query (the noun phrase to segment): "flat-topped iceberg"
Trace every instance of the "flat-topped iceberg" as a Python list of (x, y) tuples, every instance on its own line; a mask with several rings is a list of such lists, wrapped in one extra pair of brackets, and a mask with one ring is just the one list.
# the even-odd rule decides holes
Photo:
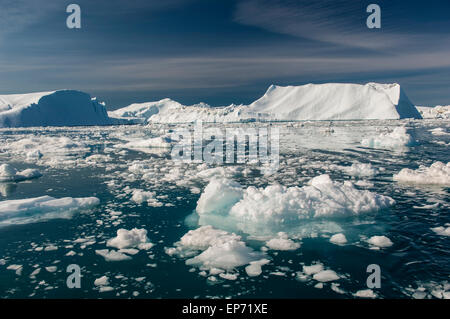
[(99, 102), (95, 98), (91, 99), (90, 95), (79, 91), (69, 90), (61, 90), (59, 91), (34, 93), (24, 94), (0, 95), (0, 128), (11, 127), (61, 126), (105, 125), (115, 124), (116, 120), (110, 119), (106, 111), (104, 104)]
[(364, 85), (331, 83), (329, 84), (310, 84), (299, 86), (279, 86), (271, 85), (263, 96), (249, 105), (232, 105), (224, 107), (212, 107), (203, 103), (190, 106), (185, 106), (169, 99), (153, 102), (136, 104), (108, 113), (113, 117), (123, 119), (127, 118), (134, 121), (158, 123), (187, 123), (199, 120), (206, 122), (274, 121), (334, 120), (379, 120), (411, 118), (418, 119), (422, 118), (416, 107), (412, 104), (399, 84), (387, 84), (369, 83)]

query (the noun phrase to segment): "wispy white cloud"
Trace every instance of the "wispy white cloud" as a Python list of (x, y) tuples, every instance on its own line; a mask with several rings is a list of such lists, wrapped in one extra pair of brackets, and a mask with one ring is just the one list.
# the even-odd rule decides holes
[[(362, 1), (324, 0), (320, 1), (302, 0), (242, 0), (237, 4), (233, 19), (241, 24), (257, 27), (273, 32), (335, 45), (375, 50), (406, 49), (410, 45), (435, 43), (442, 43), (441, 35), (434, 36), (426, 33), (412, 33), (407, 23), (403, 29), (397, 25), (383, 24), (381, 29), (367, 29), (366, 20), (369, 14), (365, 11), (370, 2)], [(394, 19), (397, 17), (390, 17), (389, 11), (382, 8), (382, 21), (386, 21), (385, 17)], [(448, 34), (444, 36), (446, 40), (450, 40)]]

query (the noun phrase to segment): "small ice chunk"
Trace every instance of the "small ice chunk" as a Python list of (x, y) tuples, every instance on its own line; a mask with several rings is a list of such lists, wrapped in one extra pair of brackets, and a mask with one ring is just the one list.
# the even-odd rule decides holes
[(273, 250), (278, 250), (283, 251), (294, 250), (298, 249), (301, 245), (289, 239), (287, 234), (283, 232), (279, 232), (277, 238), (270, 239), (270, 240), (266, 242), (266, 246)]
[(267, 264), (271, 262), (267, 259), (261, 259), (261, 260), (250, 262), (249, 266), (246, 267), (245, 270), (248, 276), (253, 277), (259, 276), (262, 272), (262, 266)]
[(431, 228), (432, 231), (441, 236), (450, 236), (450, 227), (444, 228), (446, 227), (441, 226), (439, 227)]
[(120, 261), (129, 260), (133, 259), (131, 257), (127, 255), (114, 250), (103, 249), (101, 250), (95, 250), (95, 253), (105, 258), (106, 261)]
[(340, 279), (340, 278), (336, 273), (335, 271), (331, 270), (323, 270), (313, 275), (313, 279), (317, 281), (323, 282), (327, 282), (334, 281)]
[(49, 267), (45, 267), (46, 271), (51, 273), (56, 272), (57, 268), (56, 266), (47, 266)]
[(377, 247), (384, 248), (391, 247), (393, 244), (391, 240), (388, 237), (384, 236), (374, 236), (370, 238), (369, 238), (367, 242), (372, 245)]
[(119, 248), (117, 249), (136, 248), (146, 250), (152, 248), (153, 244), (149, 242), (147, 235), (147, 230), (135, 228), (131, 230), (121, 229), (117, 230), (117, 236), (107, 241), (107, 246), (112, 247)]
[(377, 297), (376, 293), (372, 290), (371, 289), (367, 289), (365, 290), (361, 290), (357, 291), (354, 295), (355, 297), (364, 298), (373, 298), (371, 299), (377, 298)]
[(96, 286), (105, 286), (109, 285), (109, 278), (106, 276), (102, 276), (102, 277), (95, 279), (94, 284)]
[(341, 233), (333, 235), (330, 239), (330, 242), (335, 244), (342, 245), (347, 243), (347, 240), (344, 234)]
[(320, 272), (324, 269), (322, 264), (318, 263), (310, 266), (303, 266), (303, 272), (307, 275), (311, 275), (316, 274)]

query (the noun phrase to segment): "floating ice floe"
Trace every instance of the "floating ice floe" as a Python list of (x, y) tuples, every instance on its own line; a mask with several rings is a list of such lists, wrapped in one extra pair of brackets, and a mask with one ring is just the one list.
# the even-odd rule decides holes
[(249, 187), (245, 189), (237, 182), (227, 179), (213, 179), (205, 189), (198, 201), (196, 211), (199, 216), (199, 225), (212, 225), (219, 228), (245, 232), (251, 235), (267, 235), (276, 234), (281, 231), (285, 232), (294, 231), (306, 221), (345, 217), (358, 216), (390, 207), (396, 202), (392, 198), (370, 192), (366, 190), (358, 190), (349, 182), (341, 183), (332, 181), (328, 175), (321, 175), (311, 180), (308, 186), (301, 187), (285, 187), (277, 184), (268, 186), (264, 188)]
[(417, 282), (416, 284), (417, 288), (408, 287), (404, 289), (405, 294), (415, 299), (429, 299), (433, 298), (440, 299), (446, 299), (446, 300), (450, 299), (450, 282), (446, 281), (440, 283), (431, 281), (433, 282)]
[(295, 242), (290, 239), (289, 238), (287, 234), (283, 232), (279, 232), (277, 237), (273, 238), (266, 242), (266, 246), (271, 249), (274, 250), (280, 250), (282, 251), (295, 250), (301, 247), (300, 243)]
[(9, 164), (3, 164), (1, 165), (0, 166), (0, 182), (16, 182), (37, 178), (42, 176), (42, 174), (36, 169), (26, 169), (22, 171), (18, 172), (14, 167)]
[(373, 237), (369, 238), (367, 242), (376, 248), (384, 248), (391, 247), (393, 244), (391, 240), (388, 237), (384, 236), (371, 236)]
[(447, 227), (441, 226), (433, 228), (431, 228), (432, 231), (441, 236), (450, 236), (450, 224), (446, 224)]
[[(296, 279), (300, 281), (309, 281), (311, 278), (316, 281), (323, 284), (324, 283), (336, 281), (342, 278), (334, 271), (330, 269), (325, 269), (323, 263), (316, 263), (309, 266), (304, 265), (302, 271), (296, 273)], [(320, 286), (316, 288), (321, 288)]]
[(0, 201), (0, 226), (4, 226), (14, 224), (26, 224), (50, 219), (61, 218), (66, 219), (72, 217), (73, 213), (77, 211), (92, 208), (100, 203), (99, 199), (95, 197), (79, 198), (75, 198), (67, 197), (58, 199), (48, 196), (43, 196), (41, 197), (25, 199)]
[(449, 133), (443, 128), (436, 128), (431, 130), (430, 129), (431, 134), (437, 136), (443, 136), (450, 135), (450, 133)]
[(137, 248), (143, 250), (147, 250), (152, 248), (154, 244), (150, 243), (147, 235), (147, 230), (135, 228), (131, 230), (121, 229), (117, 230), (117, 236), (107, 241), (107, 247), (114, 247), (120, 249)]
[(446, 164), (439, 162), (435, 162), (429, 167), (421, 165), (417, 170), (407, 169), (409, 168), (402, 169), (399, 173), (394, 175), (393, 178), (395, 181), (412, 183), (423, 184), (431, 184), (450, 185), (450, 162)]
[(120, 261), (129, 260), (133, 258), (131, 256), (138, 254), (140, 250), (148, 250), (152, 248), (154, 244), (150, 242), (147, 236), (147, 230), (135, 228), (131, 230), (121, 229), (117, 230), (117, 236), (108, 240), (106, 244), (109, 247), (113, 247), (119, 250), (100, 249), (95, 251), (96, 254), (104, 257), (106, 261)]
[(238, 267), (249, 265), (250, 268), (246, 269), (252, 277), (260, 274), (261, 266), (268, 263), (264, 253), (258, 252), (247, 246), (238, 235), (214, 228), (211, 226), (203, 226), (195, 230), (191, 230), (181, 238), (179, 242), (175, 243), (175, 247), (170, 248), (166, 248), (166, 253), (172, 256), (177, 256), (183, 258), (187, 258), (186, 265), (194, 266), (203, 271), (208, 270), (210, 274), (234, 271)]
[(333, 235), (330, 239), (330, 242), (334, 244), (341, 245), (346, 244), (347, 242), (347, 240), (344, 234), (341, 233)]
[(366, 290), (360, 290), (353, 294), (356, 297), (361, 298), (365, 298), (374, 299), (378, 297), (378, 296), (373, 290), (369, 289), (364, 289)]
[(379, 136), (366, 138), (361, 141), (361, 144), (366, 147), (373, 148), (381, 148), (394, 149), (407, 147), (416, 145), (417, 143), (413, 138), (407, 131), (406, 127), (396, 127), (392, 132), (388, 133), (381, 133)]

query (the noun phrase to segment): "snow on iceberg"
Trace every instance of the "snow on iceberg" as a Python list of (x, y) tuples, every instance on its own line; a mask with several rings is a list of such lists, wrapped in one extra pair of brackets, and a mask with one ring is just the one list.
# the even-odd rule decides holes
[(34, 93), (24, 94), (0, 95), (0, 128), (9, 127), (26, 127), (49, 126), (70, 126), (93, 125), (109, 125), (117, 122), (109, 118), (104, 105), (96, 100), (91, 98), (88, 94), (82, 92), (71, 90), (61, 90), (59, 91)]
[(59, 218), (70, 218), (76, 211), (90, 208), (99, 204), (99, 199), (95, 197), (79, 198), (75, 198), (67, 197), (58, 199), (48, 196), (43, 196), (41, 197), (25, 199), (0, 201), (0, 226), (4, 226), (14, 224), (24, 224), (36, 222), (44, 220)]
[(286, 187), (278, 184), (270, 185), (265, 188), (257, 188), (252, 186), (245, 189), (236, 182), (225, 179), (213, 179), (203, 192), (198, 202), (196, 210), (200, 225), (212, 225), (219, 228), (240, 231), (252, 235), (259, 236), (269, 234), (276, 234), (281, 231), (286, 232), (302, 226), (305, 222), (318, 219), (325, 219), (356, 216), (390, 207), (395, 203), (392, 198), (370, 192), (366, 190), (358, 190), (349, 182), (341, 183), (332, 181), (328, 175), (321, 175), (311, 180), (308, 186), (300, 187)]
[(26, 169), (20, 172), (19, 172), (12, 166), (8, 164), (3, 164), (1, 165), (0, 166), (0, 182), (16, 182), (37, 178), (42, 176), (42, 174), (36, 169)]
[(399, 173), (394, 175), (393, 178), (395, 181), (402, 182), (422, 184), (431, 184), (450, 185), (450, 162), (446, 164), (438, 161), (434, 163), (429, 167), (421, 165), (417, 170), (407, 169), (409, 168), (402, 169)]
[(262, 97), (249, 105), (232, 105), (224, 107), (212, 107), (203, 103), (190, 106), (185, 106), (169, 99), (154, 102), (135, 104), (109, 113), (111, 117), (157, 123), (188, 123), (200, 120), (206, 122), (274, 121), (334, 120), (378, 120), (412, 118), (421, 119), (420, 113), (410, 101), (399, 84), (385, 84), (369, 83), (365, 85), (329, 83), (331, 84), (311, 84), (299, 86), (288, 86), (284, 87), (272, 85)]

